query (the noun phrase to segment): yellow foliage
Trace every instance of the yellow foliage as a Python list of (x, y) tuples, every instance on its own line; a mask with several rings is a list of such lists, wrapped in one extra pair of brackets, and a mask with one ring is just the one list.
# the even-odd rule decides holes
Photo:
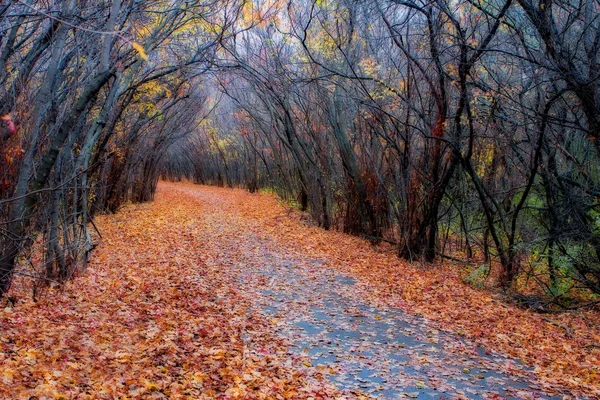
[(143, 47), (143, 46), (136, 42), (132, 42), (132, 46), (138, 53), (138, 54), (143, 60), (148, 61), (148, 56), (145, 51)]
[(333, 38), (329, 35), (325, 33), (321, 33), (312, 35), (308, 40), (308, 46), (323, 56), (327, 58), (331, 58), (336, 54), (337, 46)]
[(376, 60), (375, 60), (371, 57), (364, 57), (359, 63), (359, 65), (363, 71), (367, 76), (371, 76), (379, 72), (380, 68)]

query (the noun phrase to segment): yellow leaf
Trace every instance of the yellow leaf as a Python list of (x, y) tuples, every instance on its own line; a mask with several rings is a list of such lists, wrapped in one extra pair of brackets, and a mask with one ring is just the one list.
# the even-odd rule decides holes
[(147, 381), (145, 384), (147, 390), (151, 392), (154, 392), (159, 390), (161, 388), (155, 383)]
[(139, 55), (143, 60), (148, 61), (148, 56), (145, 51), (143, 47), (143, 46), (136, 42), (132, 42), (132, 47), (137, 51)]
[(14, 376), (16, 372), (15, 370), (9, 368), (5, 368), (3, 372), (1, 381), (5, 383), (6, 384), (11, 384), (13, 381)]

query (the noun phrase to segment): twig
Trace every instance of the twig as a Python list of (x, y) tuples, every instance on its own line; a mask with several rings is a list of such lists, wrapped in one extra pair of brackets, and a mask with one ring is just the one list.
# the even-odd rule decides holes
[(569, 310), (576, 310), (581, 308), (590, 307), (595, 305), (600, 304), (600, 300), (594, 300), (596, 301), (592, 301), (588, 302), (573, 306), (565, 307), (563, 307), (564, 309)]
[(102, 235), (90, 215), (89, 212), (86, 212), (88, 217), (89, 222), (90, 222), (101, 239), (103, 238)]
[(570, 328), (564, 325), (550, 319), (543, 317), (541, 319), (551, 324), (561, 328), (565, 330), (566, 334), (570, 337), (572, 337), (572, 332)]
[(375, 240), (385, 242), (394, 245), (399, 245), (399, 243), (395, 241), (391, 240), (381, 237), (374, 236), (366, 234), (363, 234), (364, 237), (371, 240)]
[(89, 167), (88, 169), (79, 172), (72, 177), (55, 187), (51, 188), (44, 188), (26, 193), (26, 194), (19, 196), (2, 200), (0, 200), (0, 205), (11, 202), (39, 193), (49, 191), (55, 191), (65, 186), (85, 172), (89, 171)]
[(445, 259), (451, 260), (452, 261), (457, 262), (464, 265), (470, 266), (474, 266), (475, 264), (472, 263), (465, 260), (462, 260), (445, 254), (440, 252), (436, 252), (437, 255)]
[(51, 15), (50, 14), (31, 5), (26, 3), (22, 0), (17, 0), (17, 2), (29, 8), (35, 12), (44, 16), (62, 23), (76, 29), (97, 34), (104, 35), (114, 35), (125, 40), (129, 42), (126, 38), (121, 35), (125, 30), (117, 31), (101, 31), (87, 28), (77, 25), (70, 23), (64, 20)]

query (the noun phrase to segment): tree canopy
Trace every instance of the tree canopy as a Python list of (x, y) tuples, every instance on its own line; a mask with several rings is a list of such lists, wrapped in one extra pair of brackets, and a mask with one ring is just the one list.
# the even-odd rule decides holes
[[(63, 280), (84, 269), (94, 244), (91, 233), (94, 214), (117, 211), (126, 201), (151, 201), (159, 178), (273, 191), (309, 215), (320, 226), (395, 244), (399, 257), (428, 263), (444, 256), (473, 264), (469, 280), (478, 285), (491, 274), (503, 289), (518, 292), (534, 283), (553, 305), (569, 306), (572, 291), (600, 294), (600, 55), (600, 5), (597, 1), (465, 0), (406, 1), (306, 0), (297, 1), (257, 0), (54, 1), (16, 0), (0, 5), (0, 294), (7, 291), (20, 263), (30, 261), (43, 279)], [(33, 249), (43, 249), (41, 259), (35, 259)]]

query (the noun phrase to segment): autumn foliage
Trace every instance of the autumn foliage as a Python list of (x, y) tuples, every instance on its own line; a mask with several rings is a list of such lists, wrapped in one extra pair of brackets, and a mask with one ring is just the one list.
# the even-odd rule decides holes
[[(463, 282), (463, 270), (452, 264), (429, 266), (409, 263), (397, 257), (392, 246), (382, 245), (374, 247), (369, 241), (338, 232), (326, 231), (306, 223), (301, 214), (292, 213), (274, 197), (249, 195), (240, 190), (205, 188), (202, 189), (227, 198), (226, 209), (239, 214), (251, 225), (254, 234), (275, 239), (285, 249), (303, 254), (307, 257), (326, 260), (326, 266), (351, 275), (359, 280), (360, 294), (373, 303), (397, 308), (426, 317), (434, 321), (440, 328), (468, 338), (488, 349), (512, 356), (535, 368), (536, 373), (548, 389), (566, 387), (593, 397), (599, 395), (599, 380), (600, 350), (597, 346), (600, 336), (600, 312), (592, 309), (550, 315), (538, 314), (506, 303), (500, 293), (496, 294), (473, 288)], [(557, 326), (548, 319), (563, 326)]]
[(600, 3), (521, 0), (382, 0), (367, 2), (351, 0), (109, 0), (0, 1), (0, 370), (0, 398), (316, 398), (361, 397), (364, 392), (331, 386), (335, 368), (313, 366), (277, 328), (291, 321), (259, 312), (267, 265), (266, 248), (296, 268), (298, 279), (312, 279), (311, 268), (353, 278), (357, 297), (377, 308), (421, 317), (452, 338), (525, 363), (536, 375), (531, 391), (600, 397)]
[[(11, 293), (15, 304), (7, 304), (0, 314), (2, 334), (0, 392), (4, 398), (52, 397), (61, 398), (183, 398), (187, 396), (198, 398), (304, 398), (328, 398), (342, 395), (325, 381), (322, 371), (304, 366), (302, 357), (286, 352), (286, 342), (274, 333), (272, 321), (255, 311), (253, 300), (237, 278), (241, 271), (235, 267), (236, 252), (253, 248), (244, 242), (224, 253), (214, 253), (223, 239), (234, 240), (242, 229), (270, 242), (279, 252), (323, 260), (326, 267), (357, 278), (358, 294), (379, 307), (392, 307), (429, 318), (440, 328), (482, 344), (487, 350), (511, 355), (534, 367), (543, 385), (549, 392), (567, 387), (574, 393), (598, 396), (599, 334), (599, 312), (585, 311), (549, 316), (558, 326), (548, 322), (545, 317), (506, 304), (488, 292), (474, 289), (461, 282), (460, 270), (454, 266), (422, 267), (401, 261), (388, 246), (373, 247), (367, 241), (338, 232), (329, 232), (307, 224), (300, 213), (291, 211), (271, 195), (254, 195), (241, 190), (161, 183), (156, 202), (130, 207), (113, 216), (101, 216), (96, 221), (104, 236), (86, 273), (56, 290), (48, 290), (35, 302), (31, 297), (26, 279), (20, 279)], [(233, 224), (223, 228), (216, 220), (224, 214)]]
[(249, 312), (250, 304), (235, 279), (236, 273), (218, 264), (208, 265), (202, 261), (211, 250), (203, 243), (212, 234), (202, 215), (207, 211), (200, 202), (172, 188), (164, 188), (156, 202), (127, 209), (115, 216), (98, 218), (104, 237), (85, 276), (78, 277), (58, 291), (48, 291), (37, 301), (32, 300), (25, 283), (15, 284), (15, 304), (7, 306), (1, 311), (1, 343), (0, 396), (4, 398), (48, 397), (53, 398), (215, 398), (218, 393), (223, 398), (273, 398), (276, 394), (285, 398), (330, 397), (318, 394), (324, 392), (334, 395), (336, 391), (301, 367), (301, 357), (289, 357), (285, 351), (285, 343), (270, 332), (270, 321), (259, 314)]

